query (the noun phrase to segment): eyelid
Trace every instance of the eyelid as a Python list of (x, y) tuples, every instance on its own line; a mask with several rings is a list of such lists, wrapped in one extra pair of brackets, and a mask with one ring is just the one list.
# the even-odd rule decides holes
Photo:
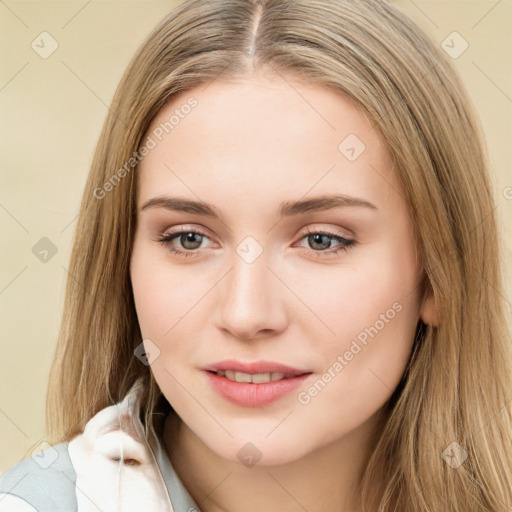
[[(320, 226), (325, 226), (325, 224), (315, 223), (317, 224), (308, 225), (305, 229), (300, 231), (300, 235), (304, 236), (304, 234), (312, 234), (325, 232), (332, 236), (338, 236), (346, 239), (351, 240), (355, 238), (355, 234), (350, 230), (346, 228), (341, 228), (337, 225), (336, 228), (326, 228)], [(333, 232), (340, 229), (343, 229), (342, 233), (338, 232)]]

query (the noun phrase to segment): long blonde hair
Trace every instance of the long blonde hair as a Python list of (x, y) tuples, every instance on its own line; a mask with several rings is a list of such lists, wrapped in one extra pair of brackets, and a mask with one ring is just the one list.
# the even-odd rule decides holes
[[(502, 248), (499, 241), (495, 205), (482, 132), (467, 93), (448, 59), (409, 18), (384, 0), (186, 0), (163, 19), (136, 53), (120, 82), (104, 125), (85, 188), (73, 244), (62, 324), (50, 379), (47, 404), (48, 439), (52, 444), (71, 439), (98, 410), (120, 400), (138, 377), (145, 381), (143, 425), (154, 428), (171, 409), (159, 390), (149, 369), (134, 356), (134, 349), (142, 342), (130, 285), (129, 266), (136, 216), (136, 166), (125, 167), (142, 142), (150, 121), (171, 95), (222, 76), (246, 76), (254, 68), (266, 68), (339, 90), (364, 110), (386, 142), (410, 207), (421, 249), (425, 289), (431, 290), (443, 317), (439, 328), (419, 323), (412, 354), (402, 380), (386, 407), (386, 422), (360, 480), (360, 510), (503, 512), (512, 508), (512, 418), (510, 405), (512, 360), (509, 330), (505, 317), (501, 268)], [(443, 455), (452, 444), (468, 457), (455, 469)], [(100, 197), (98, 191), (124, 166), (123, 178)], [(370, 496), (369, 489), (384, 476), (385, 481), (376, 498)]]

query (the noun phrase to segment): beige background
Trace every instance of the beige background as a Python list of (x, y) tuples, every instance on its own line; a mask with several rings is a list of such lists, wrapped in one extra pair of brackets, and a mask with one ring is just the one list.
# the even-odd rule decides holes
[[(177, 1), (98, 1), (35, 2), (6, 0), (0, 2), (0, 36), (1, 40), (0, 97), (2, 156), (1, 162), (0, 223), (3, 250), (0, 271), (1, 352), (0, 367), (0, 473), (34, 450), (44, 439), (44, 403), (49, 369), (57, 338), (72, 238), (83, 188), (97, 138), (116, 86), (129, 60), (142, 40)], [(511, 275), (512, 187), (511, 159), (512, 133), (512, 37), (511, 33), (512, 3), (508, 0), (423, 1), (397, 0), (398, 4), (439, 44), (455, 30), (469, 43), (468, 49), (454, 61), (481, 116), (490, 151), (499, 212), (503, 223), (506, 249), (508, 301), (512, 290)], [(45, 30), (58, 42), (58, 49), (44, 60), (30, 45)], [(57, 253), (44, 264), (33, 254), (32, 247), (43, 237), (48, 237), (57, 248)]]

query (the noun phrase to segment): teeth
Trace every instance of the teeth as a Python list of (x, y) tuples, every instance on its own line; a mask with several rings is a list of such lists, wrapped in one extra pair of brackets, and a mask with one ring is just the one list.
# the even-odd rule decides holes
[(224, 371), (220, 370), (216, 371), (217, 375), (224, 376), (229, 380), (244, 383), (263, 383), (280, 380), (286, 378), (284, 373), (276, 373), (250, 374), (228, 370)]

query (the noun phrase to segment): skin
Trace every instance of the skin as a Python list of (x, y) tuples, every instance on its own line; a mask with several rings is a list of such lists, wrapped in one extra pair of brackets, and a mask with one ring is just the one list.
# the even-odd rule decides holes
[[(143, 160), (138, 171), (137, 224), (130, 271), (141, 334), (159, 348), (150, 368), (161, 390), (178, 415), (167, 417), (163, 438), (173, 466), (202, 511), (351, 511), (357, 475), (371, 452), (382, 419), (381, 410), (401, 379), (409, 356), (418, 320), (432, 322), (436, 314), (430, 295), (423, 301), (420, 267), (409, 209), (382, 139), (361, 110), (337, 91), (266, 72), (256, 72), (243, 79), (221, 78), (173, 97), (154, 118), (147, 136), (193, 95), (199, 103)], [(266, 359), (314, 372), (300, 389), (260, 408), (242, 407), (228, 402), (214, 391), (200, 367), (228, 358), (250, 361)], [(353, 340), (366, 328), (374, 325), (394, 304), (401, 309), (378, 332), (307, 404), (298, 402), (299, 391), (308, 390), (350, 347)], [(358, 197), (376, 207), (346, 206), (304, 213), (281, 219), (276, 215), (280, 203), (334, 193)], [(211, 203), (222, 213), (219, 219), (157, 207), (140, 209), (150, 199), (164, 194)], [(367, 147), (357, 159), (351, 162), (337, 147), (350, 134), (355, 134)], [(250, 264), (235, 252), (247, 235), (253, 237), (264, 252)], [(341, 244), (334, 239), (312, 241), (305, 230), (326, 232), (356, 240), (347, 250), (328, 255)], [(160, 235), (178, 227), (199, 229), (205, 237), (177, 237), (165, 246), (156, 241)], [(243, 446), (261, 456), (256, 465), (244, 465), (237, 454)], [(181, 257), (168, 251), (168, 245), (196, 255)]]

